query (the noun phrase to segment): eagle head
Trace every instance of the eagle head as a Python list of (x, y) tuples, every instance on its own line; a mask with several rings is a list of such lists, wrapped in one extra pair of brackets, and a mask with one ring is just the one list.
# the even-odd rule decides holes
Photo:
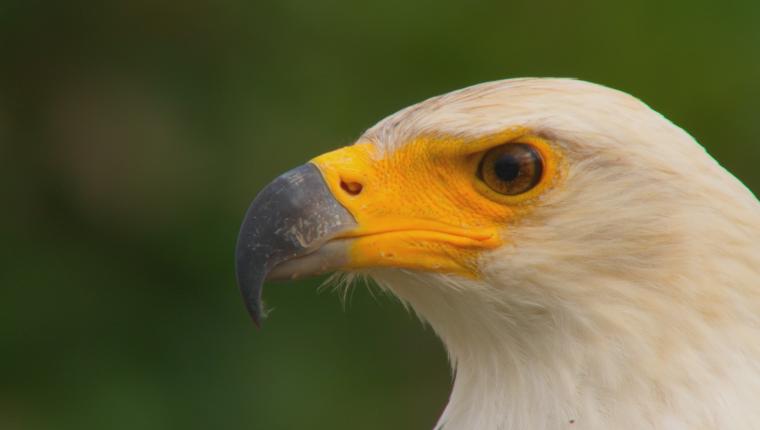
[(354, 144), (320, 156), (276, 179), (257, 196), (244, 219), (237, 247), (238, 283), (255, 322), (262, 317), (261, 286), (265, 279), (285, 279), (334, 271), (367, 276), (402, 300), (435, 330), (447, 348), (456, 376), (449, 404), (438, 424), (447, 429), (532, 429), (753, 428), (760, 419), (760, 314), (760, 205), (750, 191), (712, 159), (692, 137), (634, 97), (605, 87), (570, 79), (516, 79), (481, 84), (423, 101), (388, 117), (366, 131)]

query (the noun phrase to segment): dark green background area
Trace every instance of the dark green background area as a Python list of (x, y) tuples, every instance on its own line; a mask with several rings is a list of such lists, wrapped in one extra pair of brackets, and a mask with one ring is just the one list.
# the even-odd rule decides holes
[(254, 194), (274, 176), (327, 150), (349, 143), (380, 118), (421, 99), (482, 81), (521, 76), (568, 76), (594, 81), (635, 94), (691, 133), (724, 165), (754, 190), (760, 190), (760, 1), (654, 1), (623, 3), (606, 1), (385, 1), (368, 3), (343, 0), (112, 2), (0, 1), (0, 322), (0, 427), (4, 429), (430, 429), (446, 402), (451, 379), (444, 351), (433, 335), (391, 298), (357, 288), (344, 308), (337, 294), (316, 293), (320, 280), (268, 286), (264, 296), (274, 311), (262, 330), (253, 329), (233, 281), (233, 248), (241, 217)]

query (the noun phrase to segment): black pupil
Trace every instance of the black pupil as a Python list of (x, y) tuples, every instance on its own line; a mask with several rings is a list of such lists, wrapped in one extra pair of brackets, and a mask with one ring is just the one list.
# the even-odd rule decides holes
[(504, 154), (494, 163), (494, 171), (497, 177), (501, 180), (507, 182), (515, 180), (520, 175), (520, 160), (512, 154)]

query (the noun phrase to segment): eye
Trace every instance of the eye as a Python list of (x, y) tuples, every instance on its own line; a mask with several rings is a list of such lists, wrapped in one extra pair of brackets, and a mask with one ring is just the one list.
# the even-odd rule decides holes
[(489, 150), (482, 159), (478, 168), (478, 177), (494, 191), (504, 195), (517, 195), (528, 191), (537, 185), (541, 180), (543, 171), (543, 161), (538, 151), (532, 145), (520, 143), (510, 143)]

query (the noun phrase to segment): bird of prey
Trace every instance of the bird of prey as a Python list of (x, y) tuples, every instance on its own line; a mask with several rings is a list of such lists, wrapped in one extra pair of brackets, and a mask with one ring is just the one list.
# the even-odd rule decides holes
[(634, 97), (609, 88), (577, 80), (536, 78), (489, 82), (435, 97), (397, 112), (370, 128), (352, 145), (319, 156), (277, 178), (259, 193), (244, 217), (236, 249), (238, 283), (254, 322), (262, 318), (261, 290), (263, 281), (334, 272), (366, 275), (400, 299), (432, 327), (447, 349), (455, 374), (452, 394), (436, 428), (445, 430), (570, 429), (760, 429), (760, 203), (746, 187), (711, 158), (691, 136)]

